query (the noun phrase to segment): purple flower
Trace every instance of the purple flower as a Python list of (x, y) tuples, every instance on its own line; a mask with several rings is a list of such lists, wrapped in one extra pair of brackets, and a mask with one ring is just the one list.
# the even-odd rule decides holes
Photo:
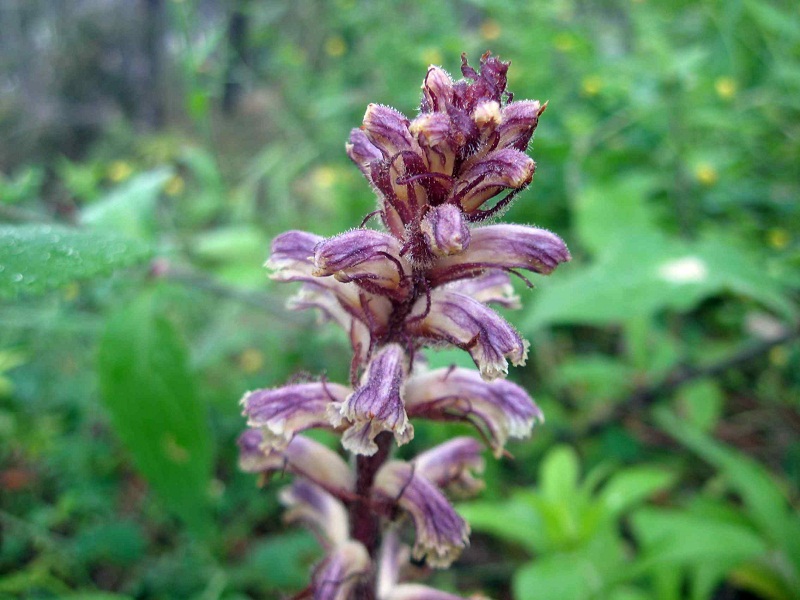
[(479, 227), (472, 230), (470, 246), (464, 253), (441, 258), (431, 270), (430, 277), (435, 285), (461, 278), (474, 276), (488, 269), (500, 269), (508, 271), (515, 269), (523, 269), (546, 275), (552, 272), (558, 265), (571, 259), (570, 253), (561, 238), (547, 230), (524, 226), (503, 224)]
[[(429, 310), (427, 298), (420, 299), (412, 312), (412, 318), (421, 317), (408, 327), (412, 332), (431, 339), (450, 343), (469, 352), (485, 380), (492, 380), (507, 374), (508, 359), (515, 365), (525, 364), (529, 344), (503, 319), (499, 315), (476, 300), (460, 293), (440, 288), (431, 292)], [(423, 317), (427, 308), (427, 315)]]
[[(409, 418), (471, 422), (499, 458), (508, 439), (526, 437), (542, 414), (523, 388), (504, 380), (509, 363), (524, 365), (529, 345), (511, 325), (487, 306), (519, 307), (509, 276), (524, 270), (546, 275), (571, 257), (562, 239), (546, 230), (518, 225), (471, 226), (501, 213), (534, 176), (535, 164), (525, 153), (545, 106), (536, 101), (515, 102), (506, 88), (508, 65), (486, 52), (476, 70), (462, 54), (462, 80), (455, 81), (440, 67), (430, 67), (424, 80), (419, 114), (412, 120), (391, 108), (370, 103), (360, 128), (351, 130), (346, 152), (377, 193), (378, 207), (358, 228), (327, 239), (300, 230), (276, 236), (267, 265), (274, 280), (301, 284), (288, 306), (293, 309), (316, 309), (323, 320), (338, 323), (347, 333), (353, 352), (349, 387), (326, 382), (302, 383), (247, 393), (242, 401), (250, 428), (239, 439), (241, 468), (264, 476), (285, 471), (298, 476), (293, 485), (281, 491), (288, 521), (300, 521), (316, 532), (327, 552), (305, 593), (319, 600), (341, 600), (362, 595), (380, 600), (460, 600), (455, 596), (402, 580), (411, 556), (437, 568), (448, 566), (468, 543), (469, 526), (455, 511), (443, 493), (471, 494), (481, 488), (482, 444), (476, 439), (458, 436), (407, 461), (390, 461), (392, 438), (398, 446), (411, 440), (415, 432)], [(427, 371), (423, 348), (450, 344), (469, 352), (479, 371), (457, 368)], [(300, 434), (313, 427), (340, 432), (343, 447), (357, 456), (350, 467), (336, 452)], [(407, 514), (417, 530), (413, 550), (400, 543), (401, 511)], [(372, 214), (378, 215), (387, 231), (364, 228)], [(382, 548), (379, 563), (373, 566), (377, 548)], [(381, 528), (387, 529), (381, 546)]]
[(501, 457), (508, 438), (524, 438), (529, 436), (535, 421), (543, 421), (543, 414), (523, 388), (506, 380), (487, 382), (472, 370), (460, 368), (436, 370), (416, 375), (409, 379), (406, 386), (406, 407), (411, 416), (439, 420), (449, 420), (459, 418), (472, 422), (484, 433), (491, 444), (496, 456)]
[(413, 465), (402, 461), (390, 461), (381, 468), (375, 479), (375, 491), (382, 500), (395, 502), (411, 516), (416, 530), (416, 539), (411, 555), (418, 560), (424, 558), (431, 567), (445, 568), (451, 564), (468, 544), (469, 534), (469, 526), (456, 512), (441, 492), (431, 481), (416, 473)]
[(262, 389), (247, 393), (242, 399), (243, 415), (248, 417), (248, 426), (262, 429), (262, 446), (281, 450), (286, 447), (296, 433), (315, 427), (328, 427), (327, 408), (330, 403), (343, 401), (352, 390), (344, 386), (325, 382), (310, 383), (297, 384), (271, 389)]
[(490, 153), (476, 160), (470, 160), (464, 164), (459, 181), (454, 190), (453, 195), (466, 213), (473, 213), (489, 199), (506, 189), (519, 189), (528, 185), (532, 179), (535, 168), (534, 161), (524, 153), (510, 147)]
[(420, 228), (429, 249), (436, 256), (443, 256), (456, 255), (467, 249), (470, 243), (470, 231), (465, 221), (463, 214), (459, 208), (453, 204), (444, 204), (430, 210), (422, 221)]
[(469, 437), (457, 437), (418, 455), (412, 462), (416, 469), (416, 473), (424, 477), (442, 489), (446, 489), (461, 496), (471, 495), (482, 489), (484, 483), (473, 476), (483, 471), (484, 463), (481, 456), (482, 446), (477, 440)]
[(390, 296), (400, 301), (408, 295), (411, 267), (400, 253), (401, 245), (397, 239), (389, 234), (367, 229), (356, 229), (316, 244), (314, 252), (314, 268), (312, 275), (319, 277), (332, 276), (338, 281), (345, 283), (354, 282), (366, 290), (375, 294)]
[(281, 503), (288, 508), (284, 515), (284, 520), (291, 523), (298, 522), (303, 523), (315, 532), (326, 548), (333, 548), (345, 544), (349, 539), (349, 522), (346, 509), (340, 501), (320, 487), (306, 480), (298, 478), (291, 485), (281, 490), (280, 495)]
[(357, 541), (348, 541), (338, 547), (325, 558), (312, 575), (312, 586), (314, 594), (314, 600), (351, 600), (354, 588), (369, 575), (371, 564), (369, 555), (365, 547)]
[(492, 269), (485, 271), (480, 275), (458, 280), (447, 285), (447, 289), (466, 295), (484, 304), (496, 304), (505, 308), (512, 309), (520, 308), (520, 298), (514, 292), (509, 276), (500, 270)]
[(395, 344), (390, 344), (379, 351), (371, 360), (362, 378), (360, 386), (341, 403), (332, 404), (329, 409), (329, 416), (333, 425), (338, 427), (346, 420), (349, 424), (342, 437), (343, 446), (356, 454), (373, 455), (378, 449), (373, 439), (382, 431), (389, 431), (393, 433), (399, 446), (413, 439), (413, 427), (409, 422), (405, 411), (402, 392), (407, 374), (407, 358), (403, 348)]
[(262, 432), (258, 429), (248, 429), (240, 435), (238, 442), (240, 450), (239, 466), (243, 471), (267, 475), (286, 471), (306, 478), (336, 496), (345, 495), (354, 489), (354, 476), (349, 467), (338, 454), (321, 444), (301, 435), (295, 436), (284, 449), (280, 450), (264, 445)]

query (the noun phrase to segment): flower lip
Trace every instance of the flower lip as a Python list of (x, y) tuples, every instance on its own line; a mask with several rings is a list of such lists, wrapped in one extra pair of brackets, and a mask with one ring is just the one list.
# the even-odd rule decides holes
[(406, 404), (409, 416), (447, 421), (458, 418), (471, 422), (481, 431), (491, 445), (495, 455), (500, 458), (508, 438), (524, 438), (529, 436), (535, 422), (544, 420), (543, 413), (523, 388), (507, 380), (484, 381), (478, 373), (468, 369), (455, 368), (437, 370), (416, 374), (408, 380), (406, 391)]
[(471, 277), (488, 269), (500, 269), (508, 271), (522, 269), (546, 275), (551, 273), (560, 264), (572, 259), (566, 245), (560, 237), (546, 230), (527, 226), (510, 224), (500, 224), (474, 228), (471, 232), (470, 247), (464, 252), (454, 256), (444, 257), (436, 263), (430, 273), (433, 286), (465, 277)]
[(406, 260), (400, 255), (401, 245), (395, 237), (387, 233), (366, 229), (355, 229), (320, 242), (314, 248), (314, 268), (311, 274), (317, 277), (333, 276), (337, 281), (344, 283), (354, 282), (373, 293), (387, 295), (401, 299), (408, 294), (408, 279), (412, 270)]
[(384, 464), (376, 475), (374, 488), (375, 492), (382, 500), (395, 502), (411, 516), (416, 530), (416, 538), (412, 554), (415, 559), (425, 559), (430, 566), (438, 568), (446, 568), (458, 557), (469, 541), (469, 526), (456, 512), (438, 488), (429, 480), (416, 472), (412, 464), (401, 461), (391, 461)]
[(435, 340), (447, 342), (468, 351), (479, 369), (482, 377), (487, 380), (492, 380), (505, 375), (508, 369), (508, 358), (514, 366), (526, 363), (529, 344), (516, 331), (511, 325), (496, 313), (478, 301), (461, 293), (444, 288), (437, 288), (431, 292), (429, 306), (426, 298), (419, 299), (413, 309), (411, 318), (407, 322), (407, 328), (410, 332)]
[(347, 387), (333, 383), (321, 382), (295, 384), (277, 388), (256, 390), (245, 394), (240, 403), (243, 407), (243, 415), (248, 417), (248, 426), (262, 429), (262, 444), (281, 450), (286, 447), (296, 433), (315, 427), (325, 427), (329, 425), (326, 414), (327, 407), (330, 403), (344, 400), (350, 391)]
[(345, 420), (350, 423), (343, 435), (342, 442), (345, 448), (357, 454), (373, 455), (378, 449), (374, 439), (381, 431), (392, 431), (398, 444), (405, 444), (413, 438), (413, 427), (409, 421), (405, 409), (402, 394), (408, 371), (407, 359), (403, 348), (396, 344), (389, 344), (383, 348), (373, 357), (361, 379), (361, 385), (342, 402), (331, 404), (328, 410), (329, 419), (335, 427), (341, 426)]

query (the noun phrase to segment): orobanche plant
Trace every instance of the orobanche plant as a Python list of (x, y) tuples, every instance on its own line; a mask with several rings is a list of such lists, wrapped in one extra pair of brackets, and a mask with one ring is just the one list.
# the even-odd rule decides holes
[[(361, 127), (352, 131), (346, 150), (378, 195), (378, 209), (357, 228), (329, 239), (301, 231), (289, 231), (274, 238), (268, 265), (275, 280), (302, 284), (290, 308), (313, 308), (348, 332), (353, 352), (349, 386), (322, 380), (248, 392), (241, 401), (249, 428), (240, 436), (241, 468), (256, 473), (290, 472), (295, 481), (281, 493), (288, 520), (305, 523), (319, 536), (327, 554), (314, 570), (309, 587), (298, 596), (323, 599), (444, 600), (457, 597), (405, 580), (411, 558), (437, 568), (448, 568), (468, 543), (469, 527), (448, 502), (445, 493), (468, 494), (480, 489), (482, 443), (472, 437), (458, 437), (405, 461), (392, 459), (392, 441), (404, 445), (414, 438), (413, 420), (464, 421), (474, 424), (482, 439), (499, 458), (509, 437), (526, 437), (542, 413), (523, 389), (505, 379), (509, 364), (524, 365), (529, 344), (488, 305), (518, 307), (508, 275), (522, 269), (546, 275), (571, 257), (562, 239), (548, 231), (523, 225), (481, 224), (504, 211), (516, 194), (531, 182), (535, 165), (525, 152), (544, 107), (537, 101), (514, 101), (506, 89), (508, 65), (486, 52), (477, 71), (462, 57), (463, 80), (454, 81), (443, 69), (431, 66), (424, 78), (419, 116), (411, 120), (392, 108), (369, 104)], [(421, 349), (448, 344), (469, 352), (478, 370), (459, 368), (427, 369)], [(329, 448), (300, 433), (311, 428), (323, 428), (340, 433), (343, 447), (355, 456), (351, 465)], [(405, 547), (403, 527), (410, 520), (415, 530), (412, 548)], [(372, 216), (379, 216), (385, 231), (365, 228)]]

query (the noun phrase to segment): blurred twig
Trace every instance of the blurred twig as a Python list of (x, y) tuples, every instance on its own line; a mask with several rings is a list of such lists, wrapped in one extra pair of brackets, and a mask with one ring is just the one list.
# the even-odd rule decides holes
[(287, 312), (282, 302), (278, 302), (270, 295), (260, 292), (256, 292), (238, 288), (224, 284), (200, 272), (179, 268), (169, 267), (166, 272), (158, 276), (175, 283), (200, 290), (219, 297), (232, 300), (268, 311), (271, 314), (278, 316), (284, 321), (288, 321), (299, 324), (303, 319), (292, 312)]
[(746, 364), (776, 347), (800, 338), (800, 326), (795, 326), (779, 336), (759, 342), (749, 344), (727, 357), (711, 364), (699, 366), (684, 365), (678, 368), (659, 381), (647, 386), (640, 387), (625, 399), (615, 404), (612, 410), (600, 418), (588, 424), (582, 435), (592, 435), (598, 433), (611, 423), (621, 421), (626, 415), (637, 414), (654, 403), (661, 397), (676, 390), (686, 383), (700, 378), (717, 376), (735, 367)]

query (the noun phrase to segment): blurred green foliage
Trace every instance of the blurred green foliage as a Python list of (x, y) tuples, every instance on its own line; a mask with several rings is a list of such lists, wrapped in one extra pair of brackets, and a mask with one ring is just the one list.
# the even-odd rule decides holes
[[(484, 494), (461, 508), (474, 526), (473, 547), (451, 571), (434, 575), (440, 587), (464, 594), (480, 590), (496, 599), (800, 599), (800, 525), (797, 514), (800, 473), (800, 348), (797, 343), (800, 276), (800, 11), (789, 0), (415, 1), (309, 0), (286, 2), (173, 0), (52, 3), (45, 0), (13, 0), (0, 6), (3, 93), (0, 104), (0, 320), (0, 598), (273, 598), (300, 590), (320, 551), (309, 534), (282, 526), (274, 481), (260, 489), (236, 468), (235, 437), (244, 425), (236, 401), (246, 390), (280, 384), (300, 371), (344, 381), (349, 361), (343, 334), (282, 307), (289, 290), (273, 287), (261, 269), (271, 237), (293, 227), (330, 235), (355, 226), (373, 207), (373, 194), (344, 154), (343, 143), (371, 101), (414, 113), (424, 69), (433, 62), (457, 73), (461, 51), (474, 62), (487, 49), (512, 62), (509, 85), (516, 97), (550, 101), (531, 146), (538, 173), (505, 218), (549, 228), (566, 238), (575, 259), (529, 293), (520, 285), (524, 310), (508, 316), (533, 343), (530, 364), (511, 375), (532, 391), (549, 419), (528, 442), (510, 447), (516, 460), (488, 461)], [(411, 452), (442, 440), (461, 426), (419, 423)], [(447, 366), (455, 357), (446, 351), (430, 353), (431, 363)]]

